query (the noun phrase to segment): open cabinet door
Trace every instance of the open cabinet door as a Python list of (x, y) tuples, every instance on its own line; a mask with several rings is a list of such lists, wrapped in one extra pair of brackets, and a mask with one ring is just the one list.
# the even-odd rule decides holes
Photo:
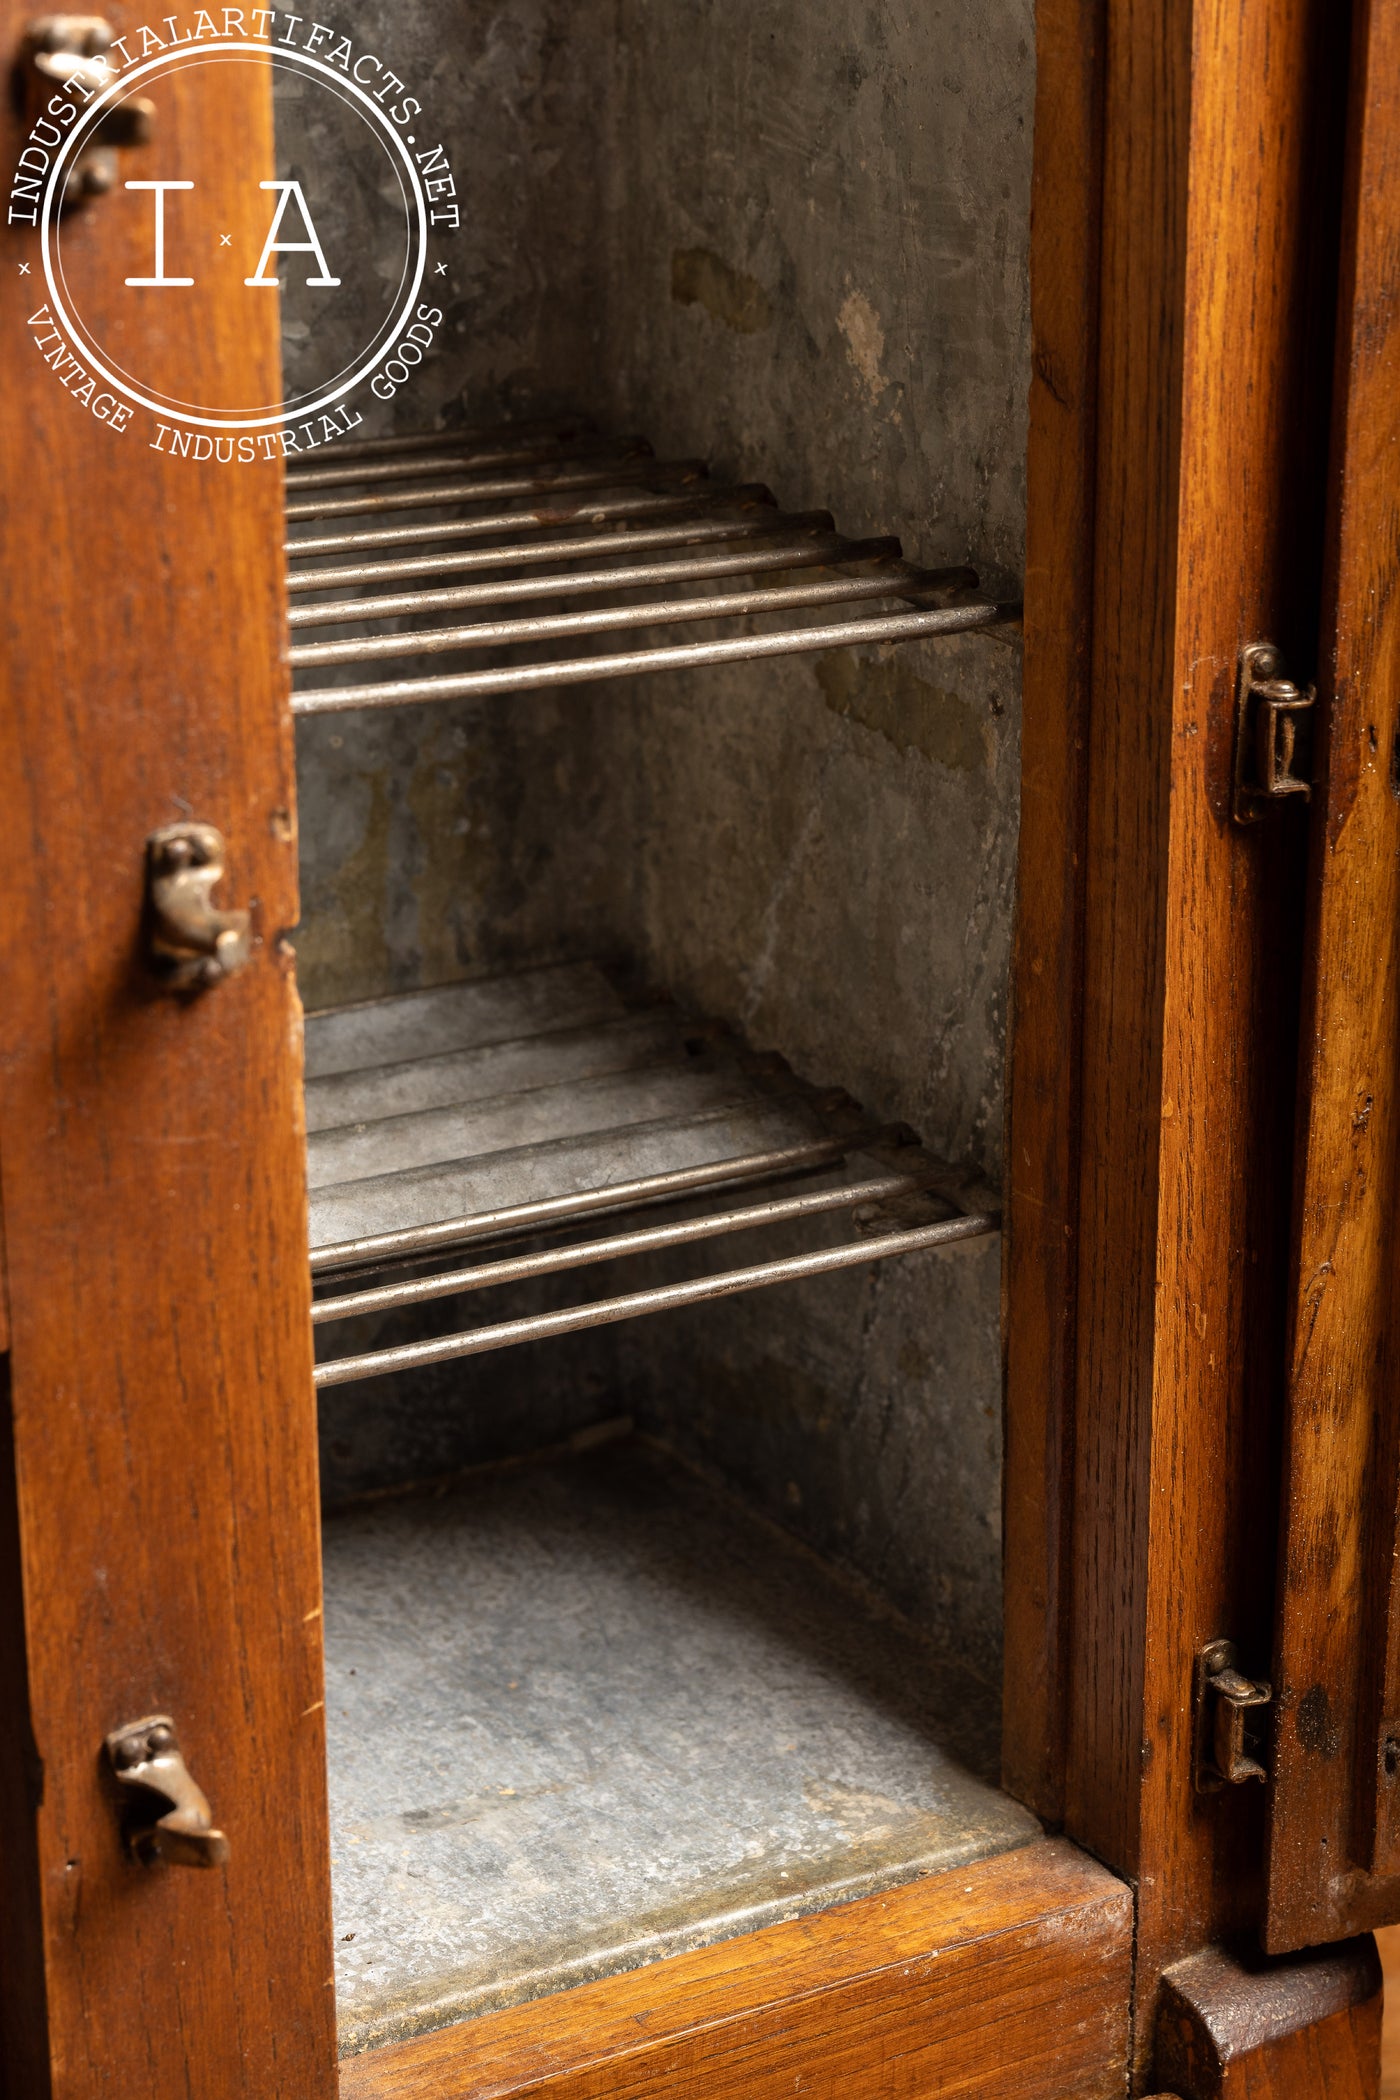
[[(152, 84), (153, 140), (119, 155), (115, 186), (63, 220), (64, 285), (109, 370), (103, 382), (54, 328), (40, 236), (17, 181), (2, 246), (0, 438), (0, 972), (0, 1145), (11, 1335), (0, 1442), (0, 1745), (0, 2089), (19, 2100), (118, 2093), (323, 2100), (335, 2089), (316, 1479), (300, 1084), (300, 1013), (285, 932), (298, 917), (292, 745), (283, 644), (279, 465), (172, 458), (114, 373), (177, 396), (200, 373), (230, 401), (278, 399), (278, 299), (246, 286), (266, 232), (273, 156), (269, 62), (250, 61), (178, 68)], [(247, 966), (208, 989), (162, 987), (148, 968), (147, 839), (188, 819), (218, 827), (228, 848), (216, 905), (252, 913)], [(224, 1865), (142, 1864), (123, 1836), (124, 1803), (149, 1825), (165, 1804), (120, 1786), (105, 1744), (111, 1732), (165, 1714), (229, 1849)], [(127, 182), (191, 184), (171, 202), (164, 269), (153, 256), (154, 195)], [(20, 163), (28, 123), (7, 91), (0, 125), (7, 180)], [(21, 54), (25, 13), (3, 0), (0, 33), (7, 81)]]
[(1400, 11), (1363, 0), (1355, 19), (1328, 536), (1329, 559), (1320, 668), (1303, 1022), (1292, 1345), (1285, 1431), (1283, 1543), (1276, 1650), (1277, 1721), (1270, 1829), (1267, 1946), (1281, 1952), (1400, 1918), (1400, 1189), (1400, 602), (1395, 589), (1400, 552)]

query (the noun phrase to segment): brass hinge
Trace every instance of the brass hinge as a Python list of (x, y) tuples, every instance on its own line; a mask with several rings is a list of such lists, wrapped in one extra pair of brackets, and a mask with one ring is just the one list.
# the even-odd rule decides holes
[(1197, 1792), (1212, 1792), (1253, 1779), (1267, 1780), (1267, 1767), (1252, 1752), (1261, 1748), (1256, 1732), (1248, 1727), (1248, 1717), (1272, 1701), (1272, 1688), (1267, 1682), (1252, 1680), (1240, 1673), (1235, 1643), (1222, 1639), (1207, 1644), (1196, 1656), (1194, 1678), (1194, 1785)]
[(1282, 654), (1272, 643), (1252, 643), (1242, 649), (1238, 676), (1234, 763), (1233, 819), (1239, 824), (1257, 823), (1272, 805), (1295, 795), (1310, 797), (1310, 780), (1294, 770), (1295, 761), (1306, 769), (1309, 717), (1316, 698), (1316, 686), (1301, 688), (1285, 677)]

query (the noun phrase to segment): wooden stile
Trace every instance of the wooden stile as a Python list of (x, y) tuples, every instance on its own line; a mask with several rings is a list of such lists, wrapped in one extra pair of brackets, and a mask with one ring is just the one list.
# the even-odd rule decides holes
[(1355, 25), (1338, 332), (1333, 454), (1327, 504), (1328, 582), (1320, 656), (1318, 782), (1314, 796), (1300, 1102), (1291, 1346), (1276, 1669), (1278, 1705), (1269, 1858), (1267, 1944), (1279, 1950), (1330, 1939), (1400, 1915), (1400, 1585), (1395, 1562), (1400, 1509), (1400, 1254), (1400, 617), (1393, 588), (1400, 555), (1400, 241), (1400, 27), (1393, 10), (1362, 0)]
[[(114, 432), (63, 389), (25, 331), (43, 295), (34, 232), (16, 224), (0, 240), (0, 304), (9, 359), (0, 410), (0, 549), (7, 603), (0, 649), (0, 969), (0, 1143), (8, 1264), (14, 1477), (4, 1522), (22, 1573), (23, 1624), (10, 1621), (3, 1653), (10, 1757), (24, 1772), (4, 1803), (4, 2032), (14, 2093), (77, 2100), (118, 2090), (315, 2100), (335, 2087), (321, 1661), (319, 1551), (300, 1094), (300, 1013), (284, 931), (297, 921), (294, 776), (283, 640), (280, 470), (171, 460), (135, 424)], [(194, 999), (153, 989), (140, 966), (147, 835), (186, 815), (219, 825), (230, 851), (223, 903), (251, 905), (259, 944), (244, 974)], [(256, 179), (272, 162), (269, 71), (221, 67), (217, 95), (183, 72), (155, 88), (157, 143), (131, 156), (129, 172), (193, 179), (212, 216), (256, 256), (267, 210)], [(145, 1869), (126, 1855), (103, 1742), (110, 1729), (165, 1710), (232, 1846), (226, 1870)], [(231, 288), (227, 300), (142, 308), (164, 370), (216, 368), (257, 400), (277, 395), (277, 304)], [(64, 230), (102, 321), (132, 310), (123, 279), (149, 272), (149, 231), (117, 193)], [(7, 96), (0, 154), (13, 168), (22, 142)], [(0, 37), (15, 52), (27, 10), (3, 5)]]

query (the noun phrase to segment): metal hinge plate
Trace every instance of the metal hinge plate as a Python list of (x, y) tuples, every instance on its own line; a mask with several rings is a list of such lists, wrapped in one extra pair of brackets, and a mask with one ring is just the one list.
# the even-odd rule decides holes
[(1267, 1781), (1267, 1766), (1253, 1753), (1261, 1747), (1256, 1731), (1249, 1726), (1250, 1719), (1273, 1699), (1269, 1683), (1248, 1678), (1239, 1671), (1236, 1644), (1224, 1639), (1211, 1642), (1198, 1653), (1195, 1664), (1194, 1703), (1195, 1738), (1194, 1783), (1197, 1792), (1213, 1792), (1254, 1779)]
[(1312, 788), (1305, 775), (1310, 714), (1316, 699), (1316, 686), (1300, 688), (1285, 676), (1282, 654), (1274, 644), (1263, 642), (1248, 644), (1240, 654), (1234, 752), (1233, 819), (1240, 824), (1258, 823), (1271, 807), (1296, 795), (1308, 800)]

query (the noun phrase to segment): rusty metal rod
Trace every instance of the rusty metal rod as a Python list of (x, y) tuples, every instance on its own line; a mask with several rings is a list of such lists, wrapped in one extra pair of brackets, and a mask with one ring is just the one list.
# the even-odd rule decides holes
[[(443, 552), (290, 572), (286, 587), (294, 593), (417, 577), (492, 571), (507, 567), (539, 567), (610, 555), (627, 559), (638, 551), (754, 541), (782, 534), (835, 536), (830, 512), (788, 514), (757, 504), (742, 517), (709, 517), (707, 512), (734, 508), (732, 497), (713, 500), (657, 498), (665, 514), (679, 517), (679, 522), (661, 525), (631, 525), (624, 516), (621, 526), (572, 538), (522, 541), (456, 548)], [(563, 578), (543, 578), (544, 587), (558, 587)]]
[(528, 691), (648, 673), (823, 651), (831, 648), (951, 634), (989, 628), (1018, 617), (1018, 609), (988, 603), (876, 617), (735, 638), (525, 665), (458, 672), (442, 676), (367, 685), (321, 688), (292, 694), (293, 714), (309, 715), (374, 707), (404, 706), (460, 698)]
[(335, 454), (336, 463), (328, 467), (288, 469), (285, 483), (289, 492), (336, 486), (366, 486), (382, 482), (416, 479), (440, 473), (476, 473), (495, 468), (555, 461), (578, 461), (603, 457), (625, 458), (654, 456), (649, 442), (638, 436), (610, 438), (595, 435), (565, 442), (542, 443), (532, 446), (510, 445), (459, 453), (440, 450), (411, 457), (364, 464), (344, 463), (344, 454)]
[(990, 1213), (951, 1219), (931, 1225), (661, 1287), (501, 1323), (455, 1335), (332, 1360), (316, 1367), (313, 1382), (320, 1388), (405, 1369), (454, 1360), (529, 1341), (545, 1339), (786, 1282), (828, 1274), (841, 1269), (991, 1234), (999, 1228), (999, 1217)]
[(707, 1189), (771, 1180), (841, 1162), (852, 1153), (892, 1138), (892, 1132), (871, 1127), (847, 1137), (818, 1138), (755, 1153), (722, 1159), (496, 1209), (314, 1248), (309, 1259), (313, 1276), (405, 1261), (433, 1251), (572, 1225), (592, 1216), (669, 1202)]
[(470, 1268), (318, 1300), (312, 1311), (313, 1324), (327, 1324), (368, 1313), (379, 1312), (717, 1237), (848, 1209), (919, 1191), (925, 1185), (919, 1176), (891, 1174), (838, 1188), (758, 1204), (521, 1256), (509, 1257)]
[(649, 458), (621, 461), (610, 467), (586, 467), (477, 480), (444, 487), (408, 490), (395, 493), (287, 504), (284, 514), (288, 522), (381, 514), (401, 510), (425, 510), (493, 500), (525, 499), (560, 492), (617, 487), (639, 481), (663, 484), (704, 480), (708, 471), (703, 460), (659, 461)]
[[(345, 534), (293, 539), (284, 543), (284, 552), (292, 559), (463, 538), (495, 538), (518, 535), (518, 553), (508, 545), (488, 550), (497, 562), (530, 560), (531, 534), (641, 517), (697, 515), (727, 506), (773, 510), (774, 498), (761, 484), (677, 493), (611, 497), (603, 502), (560, 508), (545, 506), (526, 512), (504, 512), (473, 519), (445, 520)], [(320, 572), (305, 573), (292, 579), (291, 588), (321, 589)]]
[[(290, 649), (291, 666), (300, 668), (538, 642), (659, 625), (671, 625), (895, 596), (899, 585), (887, 573), (791, 585), (724, 592), (705, 597), (655, 600), (588, 611), (358, 637), (340, 641), (304, 644)], [(850, 561), (880, 559), (870, 549), (891, 543), (871, 542), (850, 552)]]
[[(426, 612), (635, 589), (674, 583), (820, 566), (852, 558), (844, 551), (853, 544), (832, 533), (814, 533), (806, 539), (783, 538), (766, 529), (762, 535), (747, 529), (748, 545), (741, 551), (637, 564), (495, 580), (440, 589), (393, 593), (294, 607), (287, 616), (291, 628), (359, 623)], [(664, 533), (630, 535), (627, 542), (693, 545), (696, 536), (687, 528), (670, 528)], [(733, 527), (704, 527), (703, 538), (712, 541), (736, 537)], [(609, 551), (622, 551), (615, 538), (585, 542), (590, 549), (601, 545)], [(418, 564), (380, 564), (382, 569), (417, 571)], [(459, 557), (444, 557), (450, 569)]]

